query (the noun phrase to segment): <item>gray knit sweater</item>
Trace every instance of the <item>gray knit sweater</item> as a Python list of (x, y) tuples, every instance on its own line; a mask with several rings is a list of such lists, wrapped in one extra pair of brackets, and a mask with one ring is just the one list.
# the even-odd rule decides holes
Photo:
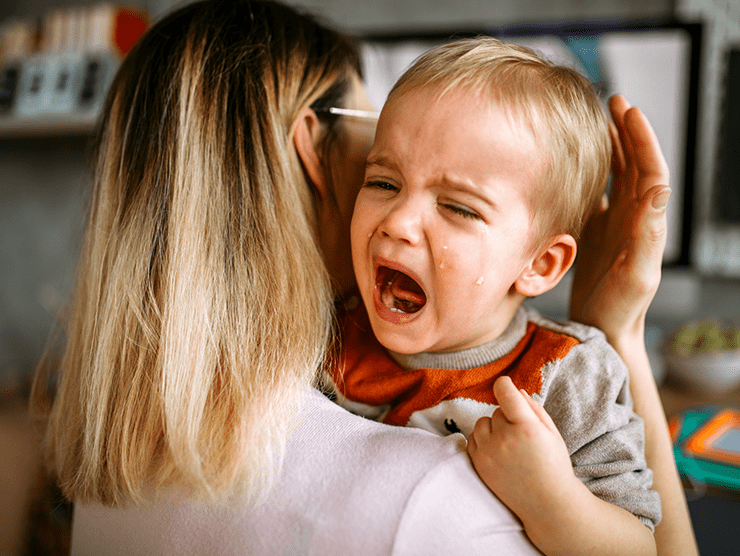
[[(421, 428), (443, 435), (459, 432), (469, 436), (478, 418), (490, 415), (497, 406), (489, 397), (493, 376), (471, 388), (470, 374), (496, 369), (498, 373), (511, 375), (514, 382), (528, 379), (526, 389), (546, 410), (558, 428), (568, 448), (575, 473), (595, 495), (632, 513), (653, 531), (662, 516), (659, 494), (652, 490), (652, 471), (647, 468), (644, 453), (644, 428), (642, 419), (633, 412), (626, 366), (597, 329), (576, 323), (559, 323), (545, 318), (532, 309), (521, 307), (504, 333), (493, 341), (478, 347), (451, 353), (389, 354), (398, 365), (396, 381), (392, 370), (377, 371), (377, 356), (362, 355), (357, 366), (360, 380), (352, 380), (356, 358), (344, 367), (342, 380), (338, 381), (339, 403), (351, 411), (377, 420)], [(378, 390), (388, 387), (388, 404), (370, 403), (362, 391), (369, 386), (376, 400)], [(559, 354), (532, 358), (532, 352), (548, 350), (555, 345)], [(430, 404), (427, 384), (443, 389)], [(394, 390), (394, 383), (409, 384), (407, 392)], [(450, 371), (441, 382), (439, 369)], [(418, 380), (410, 381), (408, 373), (419, 376)], [(521, 377), (536, 374), (533, 380)], [(345, 345), (349, 354), (353, 347)], [(369, 328), (361, 333), (372, 334)], [(477, 388), (480, 394), (470, 395)]]

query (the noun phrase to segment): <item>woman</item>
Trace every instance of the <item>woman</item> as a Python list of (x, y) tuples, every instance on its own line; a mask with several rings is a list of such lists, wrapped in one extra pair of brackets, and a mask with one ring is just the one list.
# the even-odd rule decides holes
[[(331, 337), (333, 323), (331, 279), (342, 290), (351, 285), (351, 266), (344, 256), (351, 207), (372, 132), (361, 120), (333, 116), (321, 107), (366, 108), (357, 49), (348, 39), (281, 4), (226, 0), (187, 5), (153, 27), (124, 61), (111, 88), (98, 140), (93, 197), (57, 391), (48, 418), (45, 451), (65, 494), (76, 503), (73, 554), (193, 553), (320, 554), (458, 553), (531, 554), (535, 552), (508, 511), (478, 482), (459, 437), (437, 438), (415, 430), (390, 428), (356, 418), (331, 403), (315, 389)], [(617, 345), (645, 320), (641, 312), (616, 313), (608, 305), (622, 300), (639, 309), (648, 305), (656, 283), (641, 289), (628, 281), (637, 267), (618, 269), (614, 283), (606, 251), (592, 250), (596, 269), (577, 279), (577, 292), (600, 292), (597, 298), (575, 295), (573, 308), (597, 325), (615, 320), (610, 337)], [(656, 145), (626, 109), (616, 109), (627, 168), (617, 177), (631, 202), (638, 202), (647, 226), (663, 226), (661, 208), (650, 212), (649, 185), (665, 183), (665, 173), (650, 177), (632, 161), (654, 160)], [(597, 225), (609, 232), (626, 222), (637, 231), (641, 224), (617, 203)], [(628, 254), (643, 254), (651, 277), (659, 277), (659, 257), (638, 238)], [(37, 405), (43, 400), (48, 377), (38, 375), (34, 391)], [(631, 370), (649, 376), (646, 360)], [(619, 253), (625, 241), (621, 231), (613, 253)]]

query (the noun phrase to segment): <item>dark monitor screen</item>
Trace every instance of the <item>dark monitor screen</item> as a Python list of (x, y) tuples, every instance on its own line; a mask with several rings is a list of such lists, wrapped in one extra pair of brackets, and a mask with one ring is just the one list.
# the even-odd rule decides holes
[(727, 54), (727, 71), (726, 75), (723, 107), (723, 117), (720, 125), (721, 129), (716, 183), (717, 191), (716, 211), (719, 223), (734, 225), (740, 224), (740, 185), (737, 180), (740, 175), (740, 47), (730, 48)]

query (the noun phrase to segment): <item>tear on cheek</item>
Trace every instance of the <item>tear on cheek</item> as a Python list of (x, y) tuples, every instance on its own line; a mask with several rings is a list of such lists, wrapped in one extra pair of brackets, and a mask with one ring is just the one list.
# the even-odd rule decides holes
[(402, 272), (386, 267), (378, 267), (376, 278), (376, 286), (379, 292), (381, 301), (390, 311), (411, 314), (420, 310), (426, 302), (426, 296), (420, 285), (408, 275)]

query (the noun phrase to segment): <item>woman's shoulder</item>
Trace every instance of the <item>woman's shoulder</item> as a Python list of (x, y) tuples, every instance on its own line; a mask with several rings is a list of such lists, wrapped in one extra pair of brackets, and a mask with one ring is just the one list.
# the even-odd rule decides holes
[[(305, 450), (304, 439), (311, 438), (320, 445), (329, 448), (334, 457), (346, 457), (354, 460), (359, 453), (373, 457), (373, 467), (377, 466), (378, 462), (387, 459), (393, 460), (396, 466), (399, 462), (392, 454), (397, 451), (414, 453), (416, 466), (428, 466), (457, 454), (466, 453), (466, 440), (461, 434), (442, 438), (426, 431), (404, 427), (394, 427), (353, 414), (335, 403), (313, 388), (309, 394), (301, 426), (295, 433), (295, 444)], [(333, 454), (331, 450), (340, 446), (347, 448), (352, 445), (353, 449), (342, 449)], [(367, 458), (359, 458), (358, 464), (367, 462)], [(326, 453), (316, 455), (327, 457)]]
[[(357, 527), (364, 529), (375, 527), (389, 536), (382, 541), (390, 543), (390, 554), (491, 554), (491, 547), (495, 546), (497, 555), (526, 555), (539, 554), (522, 532), (521, 524), (505, 505), (498, 500), (479, 479), (468, 457), (465, 438), (460, 434), (441, 437), (423, 430), (406, 427), (393, 427), (353, 415), (329, 401), (314, 398), (316, 405), (325, 416), (316, 420), (341, 424), (330, 445), (335, 441), (353, 449), (343, 451), (338, 455), (353, 471), (339, 470), (333, 479), (353, 487), (348, 491), (334, 492), (335, 503), (349, 504), (340, 511), (345, 516), (353, 516)], [(345, 492), (351, 492), (358, 497), (354, 500)], [(358, 535), (358, 529), (352, 527), (353, 535)]]
[[(496, 554), (536, 555), (521, 531), (521, 525), (478, 479), (466, 453), (466, 442), (462, 434), (440, 437), (421, 430), (388, 426), (350, 414), (317, 391), (310, 390), (300, 423), (288, 440), (281, 472), (262, 503), (255, 506), (235, 497), (221, 502), (196, 502), (176, 497), (165, 497), (146, 507), (119, 510), (94, 506), (82, 507), (76, 512), (72, 554), (114, 553), (119, 554), (286, 554), (290, 553), (387, 555), (392, 554), (476, 554), (476, 546), (490, 551), (491, 542), (513, 547)], [(108, 539), (117, 539), (113, 547)]]

